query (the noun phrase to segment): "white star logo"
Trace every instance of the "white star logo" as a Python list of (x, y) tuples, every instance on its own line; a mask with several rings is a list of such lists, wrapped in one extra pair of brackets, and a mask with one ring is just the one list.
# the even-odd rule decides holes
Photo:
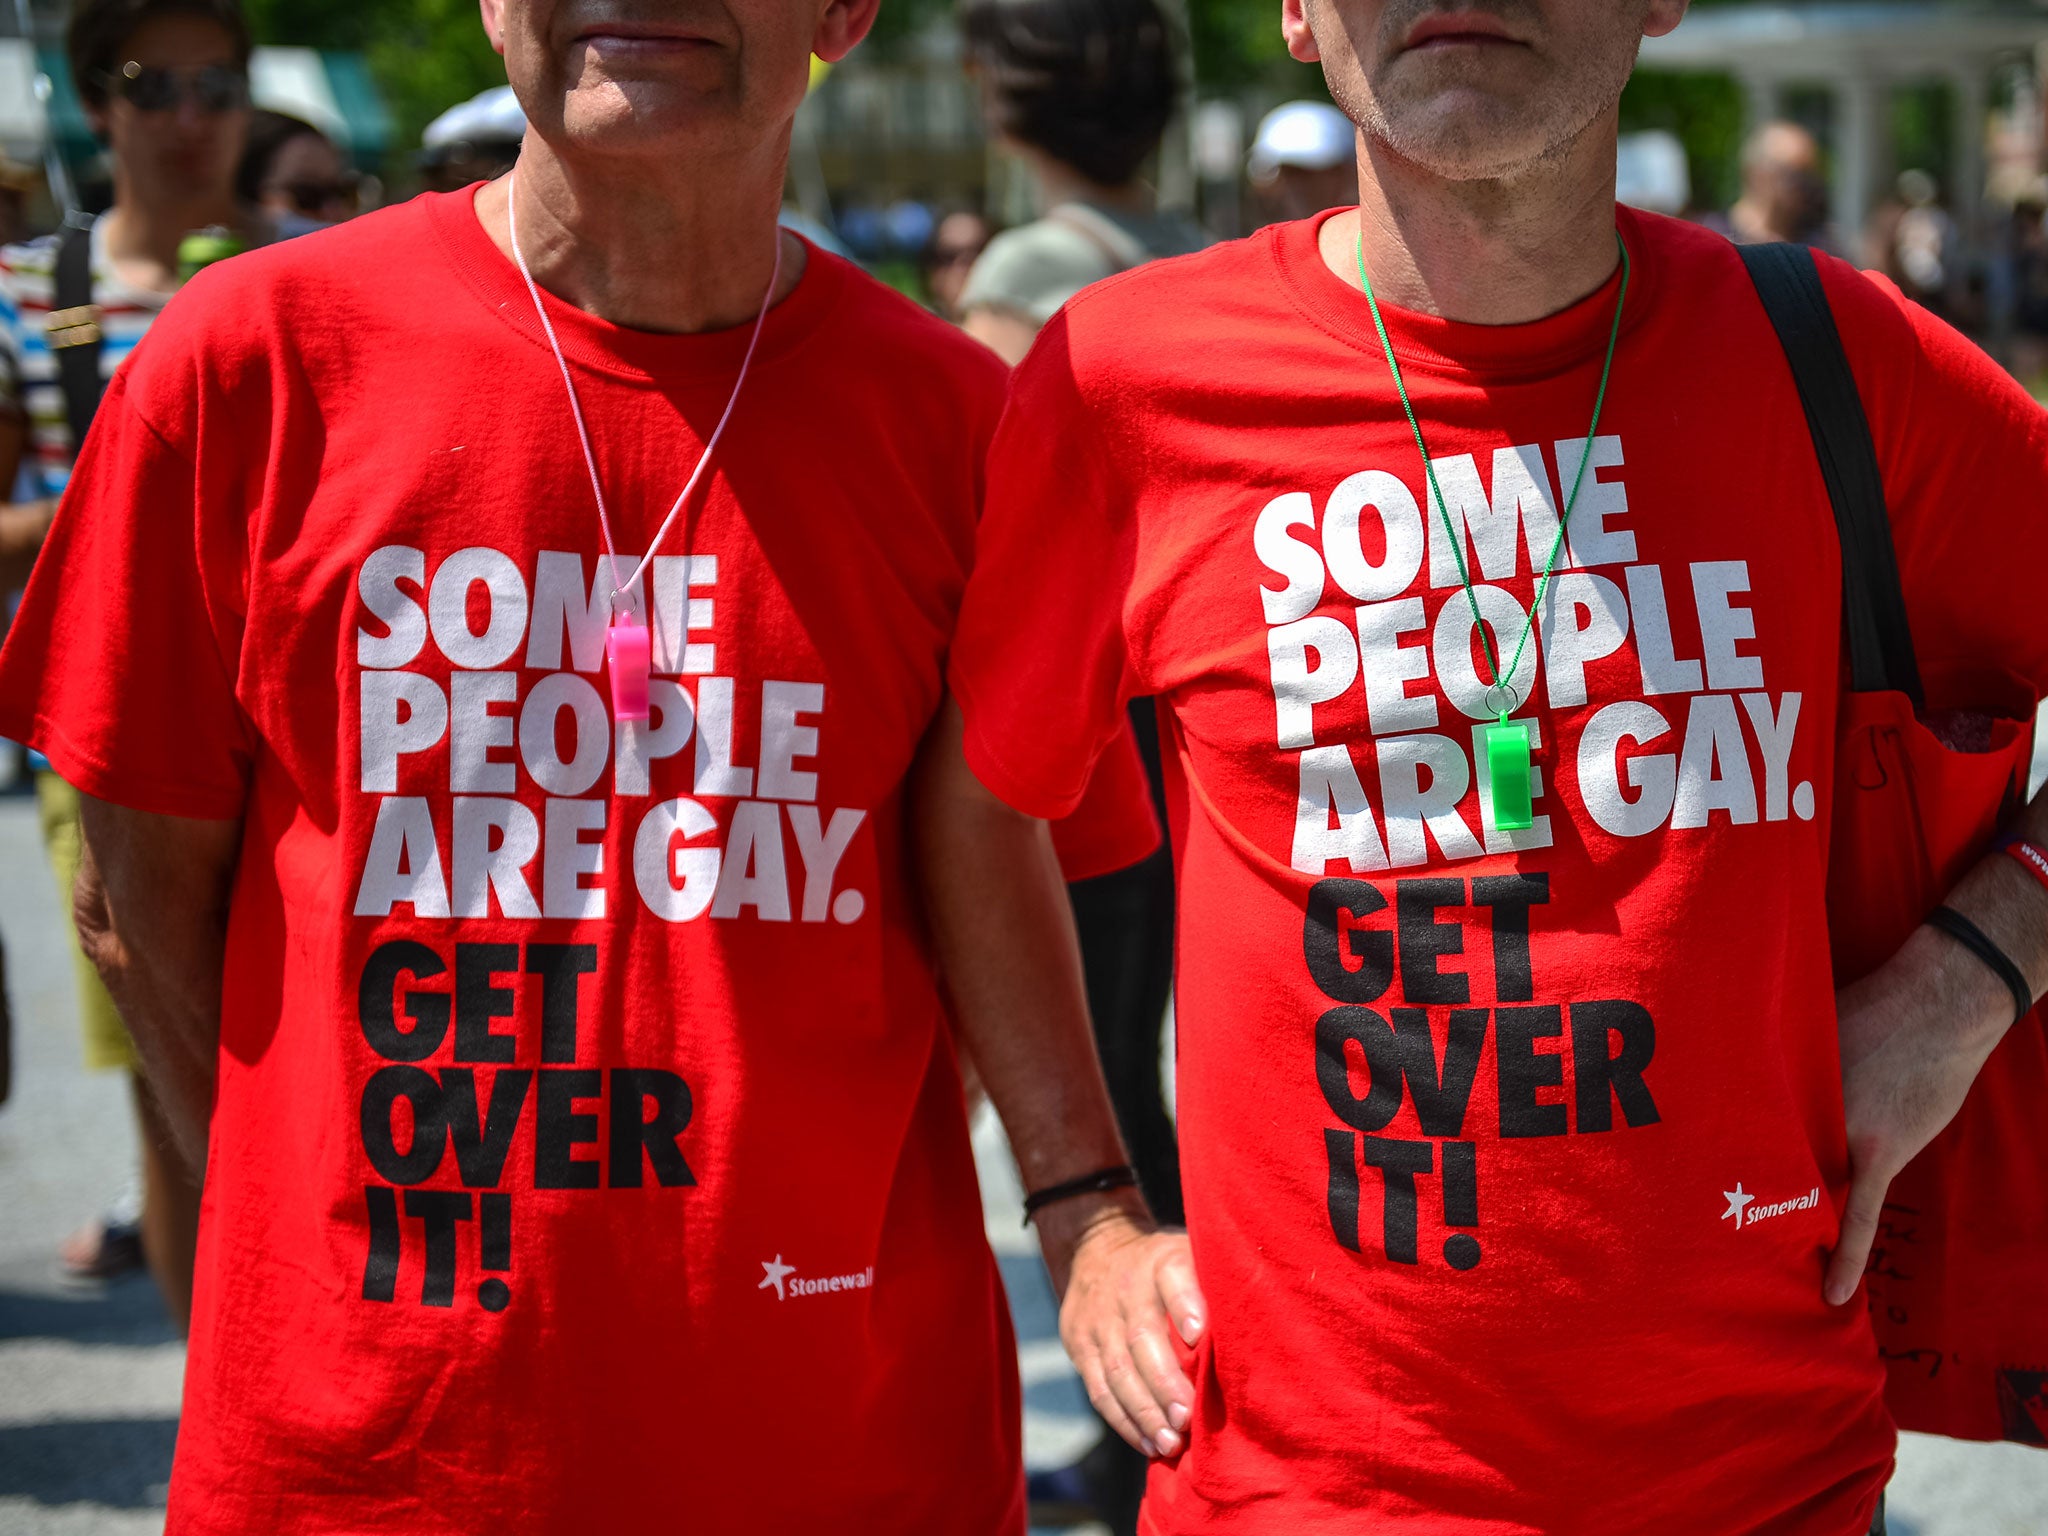
[(1743, 1223), (1744, 1209), (1756, 1198), (1744, 1191), (1742, 1184), (1739, 1180), (1733, 1191), (1724, 1191), (1724, 1197), (1728, 1202), (1728, 1209), (1724, 1211), (1722, 1219), (1734, 1218), (1738, 1231)]
[(786, 1300), (785, 1283), (786, 1278), (795, 1273), (795, 1267), (784, 1264), (778, 1252), (772, 1262), (763, 1262), (763, 1268), (765, 1273), (762, 1281), (757, 1285), (757, 1289), (764, 1289), (772, 1285), (775, 1289), (779, 1300)]

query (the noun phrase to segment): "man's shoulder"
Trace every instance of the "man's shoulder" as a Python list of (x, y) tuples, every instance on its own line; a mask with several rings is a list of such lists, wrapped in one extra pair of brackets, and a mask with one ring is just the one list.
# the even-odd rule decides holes
[(924, 379), (951, 391), (962, 391), (1000, 401), (1008, 370), (995, 353), (956, 327), (844, 259), (812, 246), (807, 257), (811, 262), (835, 264), (844, 287), (836, 319), (842, 352), (865, 371), (885, 376), (894, 384), (911, 386)]
[(1955, 430), (1977, 432), (1984, 451), (1993, 451), (1999, 434), (2017, 429), (2032, 438), (2039, 433), (2040, 408), (2024, 387), (1974, 340), (1907, 295), (1885, 274), (1862, 269), (1818, 250), (1814, 253), (1827, 301), (1880, 449), (1909, 446), (1916, 452), (1928, 451), (1944, 420)]
[(275, 303), (315, 291), (328, 303), (345, 302), (350, 296), (386, 291), (420, 270), (422, 249), (435, 241), (423, 198), (387, 207), (321, 230), (255, 248), (204, 269), (180, 291), (186, 309)]
[[(1718, 317), (1731, 292), (1738, 302), (1760, 304), (1742, 258), (1742, 248), (1723, 227), (1636, 210), (1625, 210), (1623, 220), (1632, 245), (1657, 264), (1660, 290), (1665, 300), (1680, 303), (1701, 322), (1718, 327)], [(1823, 249), (1810, 247), (1837, 325), (1844, 336), (1888, 346), (1912, 345), (1917, 317), (1925, 314), (1880, 274), (1864, 271)]]
[(1040, 368), (1054, 355), (1085, 396), (1110, 396), (1150, 390), (1163, 380), (1193, 372), (1212, 378), (1226, 377), (1216, 349), (1273, 340), (1283, 327), (1303, 323), (1284, 287), (1273, 254), (1274, 230), (1270, 227), (1238, 240), (1221, 242), (1189, 254), (1155, 259), (1091, 285), (1068, 301), (1046, 327), (1033, 354)]
[(344, 354), (368, 335), (404, 324), (408, 312), (423, 326), (437, 301), (420, 279), (427, 267), (422, 248), (436, 239), (416, 200), (327, 229), (249, 251), (202, 269), (167, 303), (123, 370), (128, 376), (130, 400), (159, 431), (177, 437), (176, 424), (190, 420), (201, 395), (232, 396), (247, 388), (252, 402), (267, 394), (279, 373), (318, 357)]

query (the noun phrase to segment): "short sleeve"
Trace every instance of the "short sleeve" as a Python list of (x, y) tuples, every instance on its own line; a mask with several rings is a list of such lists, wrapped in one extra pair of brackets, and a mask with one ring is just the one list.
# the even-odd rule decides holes
[(248, 726), (234, 694), (235, 658), (225, 652), (201, 568), (199, 478), (192, 461), (144, 419), (126, 385), (133, 370), (124, 367), (108, 390), (0, 655), (0, 732), (41, 749), (61, 776), (90, 795), (138, 810), (197, 818), (232, 819), (241, 813), (250, 754)]
[(949, 682), (966, 719), (965, 750), (971, 768), (989, 789), (1017, 809), (1047, 819), (1064, 818), (1079, 806), (1097, 761), (1126, 728), (1123, 705), (1135, 692), (1123, 632), (1123, 607), (1134, 564), (1135, 535), (1130, 502), (1073, 373), (1065, 315), (1051, 323), (1013, 377), (1011, 395), (992, 445), (975, 566), (967, 584), (949, 667)]
[(2004, 703), (2016, 683), (2038, 700), (2048, 693), (2048, 619), (2043, 618), (2042, 589), (2048, 578), (2048, 413), (1980, 348), (1883, 280), (1829, 263), (1828, 292), (1842, 322), (1845, 346), (1871, 418), (1914, 644), (1932, 709), (1985, 709)]
[(1126, 869), (1153, 854), (1161, 840), (1161, 831), (1144, 765), (1134, 733), (1127, 725), (1097, 762), (1080, 803), (1070, 815), (1051, 824), (1051, 838), (1064, 877), (1069, 883)]

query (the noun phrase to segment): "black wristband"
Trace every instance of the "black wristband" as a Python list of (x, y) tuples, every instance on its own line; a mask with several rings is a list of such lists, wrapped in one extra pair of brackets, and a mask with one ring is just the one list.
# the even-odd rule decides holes
[(2015, 1023), (2033, 1008), (2034, 1000), (2030, 984), (2014, 962), (1973, 922), (1948, 906), (1938, 906), (1925, 917), (1925, 923), (1947, 934), (1979, 958), (2009, 989), (2016, 1004)]
[(1137, 1185), (1137, 1172), (1129, 1165), (1117, 1165), (1103, 1168), (1028, 1194), (1023, 1203), (1024, 1225), (1028, 1228), (1037, 1212), (1049, 1205), (1086, 1194), (1103, 1192)]

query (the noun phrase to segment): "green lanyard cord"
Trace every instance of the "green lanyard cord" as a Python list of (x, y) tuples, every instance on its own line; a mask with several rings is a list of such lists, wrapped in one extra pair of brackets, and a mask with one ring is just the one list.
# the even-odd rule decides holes
[[(1590, 425), (1581, 457), (1549, 554), (1535, 586), (1533, 600), (1504, 678), (1491, 632), (1481, 615), (1458, 532), (1448, 515), (1447, 507), (1364, 263), (1362, 231), (1355, 246), (1359, 276), (1397, 393), (1421, 456), (1426, 475), (1493, 678), (1493, 686), (1486, 692), (1489, 704), (1496, 692), (1512, 697), (1512, 685), (1507, 681), (1516, 674), (1565, 540), (1568, 528), (1591, 458), (1619, 336), (1630, 275), (1629, 250), (1617, 231), (1621, 278)], [(1522, 701), (1517, 697), (1512, 705), (1499, 710), (1503, 721)]]

